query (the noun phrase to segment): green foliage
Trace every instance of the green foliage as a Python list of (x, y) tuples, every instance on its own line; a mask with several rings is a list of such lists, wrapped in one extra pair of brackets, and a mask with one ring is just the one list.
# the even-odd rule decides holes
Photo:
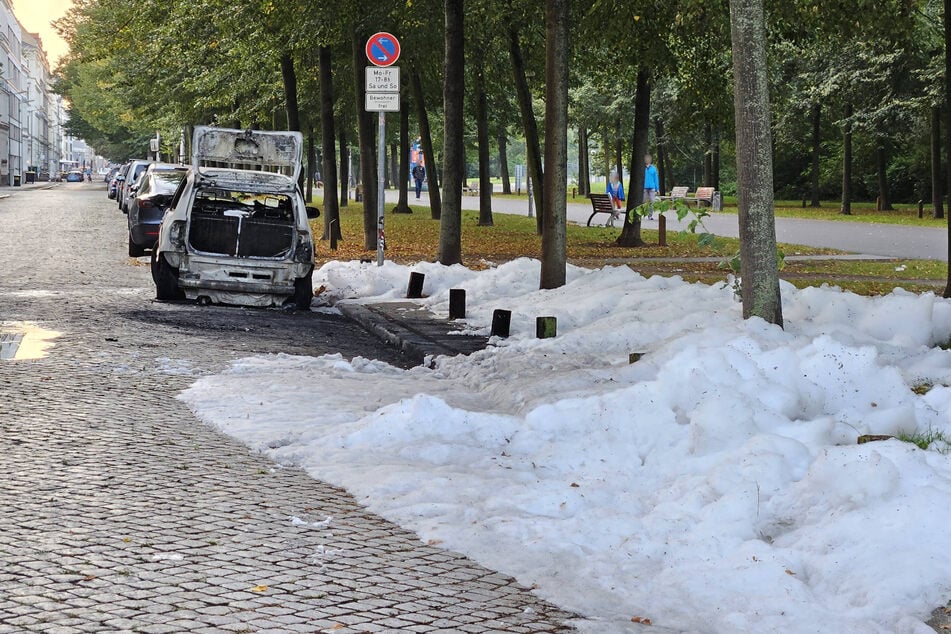
[(895, 437), (899, 440), (913, 444), (923, 450), (933, 450), (944, 455), (951, 453), (951, 441), (946, 434), (940, 430), (930, 428), (925, 431), (906, 432), (902, 431)]
[(702, 220), (710, 215), (705, 208), (697, 207), (691, 209), (687, 203), (680, 199), (674, 200), (656, 200), (653, 204), (644, 203), (630, 210), (629, 215), (632, 222), (636, 216), (644, 218), (653, 213), (674, 212), (679, 222), (683, 222), (688, 216), (692, 217), (683, 233), (696, 234), (698, 227), (702, 229), (698, 242), (699, 246), (712, 246), (716, 243), (717, 237), (707, 229)]

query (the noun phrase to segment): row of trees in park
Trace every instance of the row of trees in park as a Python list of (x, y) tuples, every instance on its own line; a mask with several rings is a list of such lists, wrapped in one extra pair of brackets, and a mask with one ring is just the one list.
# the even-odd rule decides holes
[[(364, 42), (378, 29), (397, 34), (402, 43), (403, 104), (388, 144), (399, 163), (400, 201), (396, 211), (407, 211), (409, 138), (420, 137), (429, 170), (432, 216), (442, 222), (439, 261), (460, 261), (460, 198), (469, 150), (475, 155), (481, 184), (480, 224), (492, 224), (489, 180), (493, 155), (507, 178), (507, 152), (513, 139), (524, 142), (526, 167), (534, 183), (544, 255), (563, 248), (561, 221), (544, 226), (555, 199), (564, 200), (568, 127), (577, 145), (579, 191), (584, 195), (593, 174), (621, 167), (630, 172), (629, 192), (642, 190), (641, 154), (653, 148), (664, 184), (712, 185), (728, 191), (737, 187), (733, 174), (762, 165), (763, 155), (751, 164), (733, 141), (749, 102), (734, 95), (737, 33), (731, 30), (748, 4), (762, 9), (763, 0), (673, 0), (669, 2), (548, 0), (544, 5), (528, 0), (386, 0), (372, 3), (288, 0), (84, 0), (58, 23), (72, 50), (59, 69), (59, 89), (70, 99), (70, 129), (115, 160), (143, 153), (156, 129), (177, 146), (180, 130), (197, 123), (302, 130), (308, 139), (309, 173), (320, 154), (327, 236), (336, 229), (337, 205), (347, 203), (347, 149), (356, 144), (362, 178), (366, 249), (376, 248), (376, 146), (374, 118), (363, 111)], [(951, 169), (943, 170), (940, 139), (951, 130), (945, 119), (943, 7), (934, 0), (851, 0), (839, 3), (767, 0), (761, 43), (768, 61), (762, 78), (771, 94), (769, 157), (780, 194), (802, 196), (817, 206), (824, 193), (840, 196), (846, 214), (854, 194), (876, 194), (887, 208), (897, 181), (905, 198), (931, 193), (936, 215), (944, 212), (941, 197)], [(641, 243), (639, 217), (629, 216), (618, 242), (632, 247)], [(543, 286), (558, 285), (558, 263), (549, 281), (543, 264)], [(745, 63), (755, 42), (746, 42), (737, 53)]]

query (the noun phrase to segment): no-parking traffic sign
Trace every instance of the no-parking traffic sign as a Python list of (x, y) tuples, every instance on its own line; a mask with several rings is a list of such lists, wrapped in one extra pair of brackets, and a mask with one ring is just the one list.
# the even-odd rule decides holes
[(391, 34), (386, 32), (378, 32), (371, 36), (366, 43), (366, 54), (369, 61), (374, 65), (384, 67), (392, 65), (399, 59), (400, 53), (400, 44), (397, 38)]

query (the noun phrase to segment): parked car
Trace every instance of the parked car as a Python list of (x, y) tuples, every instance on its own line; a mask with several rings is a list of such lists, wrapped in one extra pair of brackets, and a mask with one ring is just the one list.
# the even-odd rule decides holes
[(66, 182), (84, 182), (84, 176), (82, 172), (77, 170), (73, 170), (68, 172), (65, 178)]
[(125, 177), (118, 171), (112, 178), (109, 183), (108, 190), (108, 195), (107, 193), (109, 199), (116, 199), (117, 195), (118, 186), (124, 181)]
[(131, 203), (128, 213), (128, 224), (129, 228), (128, 251), (130, 257), (137, 257), (144, 255), (147, 249), (153, 248), (157, 240), (159, 228), (165, 211), (168, 207), (172, 197), (188, 168), (172, 164), (152, 163), (141, 177), (141, 183)]
[(297, 182), (300, 174), (303, 138), (299, 132), (279, 132), (247, 131), (197, 126), (193, 133), (193, 165), (178, 188), (162, 221), (157, 244), (152, 253), (152, 273), (157, 299), (166, 300), (183, 297), (200, 301), (257, 306), (279, 306), (292, 301), (300, 308), (309, 308), (313, 295), (314, 242), (308, 219), (320, 214), (316, 208), (306, 207)]
[(117, 194), (118, 204), (121, 211), (127, 212), (130, 199), (134, 194), (134, 190), (140, 177), (148, 167), (151, 161), (143, 160), (133, 160), (130, 163), (125, 175), (125, 179), (118, 189)]
[(103, 173), (103, 181), (108, 184), (111, 182), (118, 171), (118, 168), (113, 167)]
[(131, 161), (127, 161), (119, 167), (117, 174), (115, 178), (117, 186), (116, 194), (113, 198), (118, 201), (120, 194), (122, 190), (122, 186), (126, 178), (129, 168), (131, 165)]

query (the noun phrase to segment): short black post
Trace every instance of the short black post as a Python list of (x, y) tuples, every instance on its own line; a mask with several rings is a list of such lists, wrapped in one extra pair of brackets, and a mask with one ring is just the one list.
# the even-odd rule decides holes
[(661, 213), (658, 218), (658, 242), (659, 246), (667, 246), (666, 231), (666, 219), (665, 214)]
[(511, 314), (511, 310), (497, 309), (494, 310), (490, 335), (505, 338), (509, 336), (510, 332)]
[(556, 337), (557, 332), (557, 318), (553, 316), (540, 316), (536, 318), (536, 338), (543, 339)]
[(460, 319), (465, 318), (466, 312), (466, 291), (463, 289), (449, 289), (449, 315), (450, 319)]
[(415, 272), (411, 272), (406, 297), (409, 298), (422, 298), (423, 287), (425, 276), (423, 273)]
[(923, 210), (924, 202), (920, 199), (918, 202), (918, 218), (921, 219), (923, 218)]

